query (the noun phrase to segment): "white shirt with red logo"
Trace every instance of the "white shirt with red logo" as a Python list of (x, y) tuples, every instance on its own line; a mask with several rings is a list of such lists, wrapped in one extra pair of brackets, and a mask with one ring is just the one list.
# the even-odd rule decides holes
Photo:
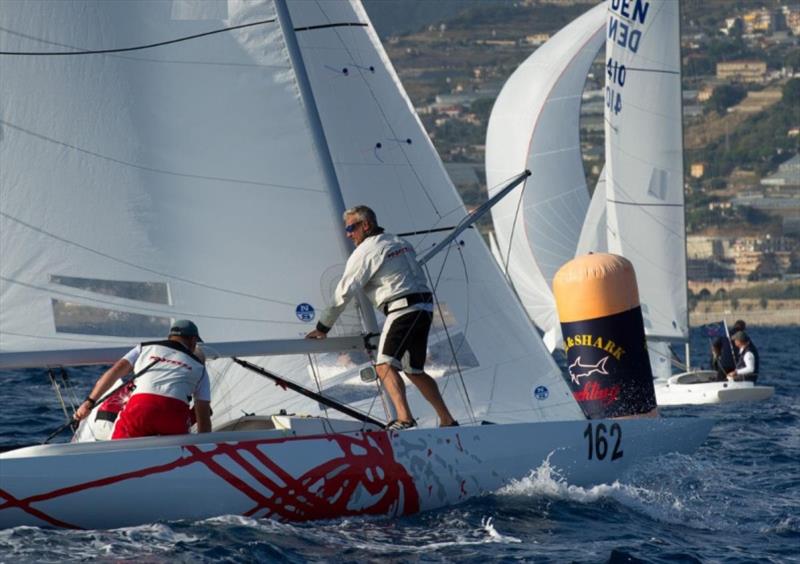
[(333, 304), (322, 313), (319, 323), (331, 328), (357, 290), (361, 289), (376, 307), (394, 298), (415, 293), (430, 292), (425, 274), (416, 259), (416, 254), (412, 245), (403, 239), (391, 234), (382, 233), (365, 238), (356, 248), (347, 261), (343, 275), (335, 290)]
[(134, 373), (138, 373), (153, 362), (158, 361), (149, 370), (134, 380), (136, 388), (132, 395), (143, 393), (152, 394), (178, 399), (189, 404), (190, 396), (197, 400), (210, 401), (210, 386), (208, 374), (205, 365), (178, 344), (172, 345), (169, 340), (155, 343), (142, 343), (123, 356), (134, 368)]

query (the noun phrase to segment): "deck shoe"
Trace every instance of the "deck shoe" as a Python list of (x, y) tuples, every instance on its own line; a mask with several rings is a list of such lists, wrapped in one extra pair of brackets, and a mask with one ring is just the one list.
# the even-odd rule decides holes
[(460, 426), (458, 422), (454, 420), (453, 422), (447, 425), (440, 425), (440, 427), (458, 427)]
[(386, 429), (393, 430), (402, 430), (411, 428), (416, 427), (416, 422), (412, 420), (413, 421), (405, 421), (393, 420), (387, 424)]

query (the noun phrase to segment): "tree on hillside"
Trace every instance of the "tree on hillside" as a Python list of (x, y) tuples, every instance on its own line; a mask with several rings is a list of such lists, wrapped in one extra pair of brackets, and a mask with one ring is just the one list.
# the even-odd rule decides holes
[[(798, 110), (798, 106), (800, 106), (800, 79), (796, 78), (791, 78), (784, 86), (782, 90), (783, 98), (781, 102), (789, 108), (794, 108), (795, 112), (795, 117), (797, 117)], [(797, 69), (800, 70), (800, 62), (799, 60)]]
[(726, 84), (715, 88), (709, 102), (712, 108), (716, 110), (719, 115), (724, 115), (728, 108), (737, 104), (746, 97), (746, 89), (739, 85), (732, 84), (728, 85)]
[(759, 264), (755, 270), (748, 275), (748, 280), (752, 281), (769, 279), (774, 278), (779, 278), (781, 275), (781, 271), (780, 264), (776, 256), (772, 253), (764, 253)]

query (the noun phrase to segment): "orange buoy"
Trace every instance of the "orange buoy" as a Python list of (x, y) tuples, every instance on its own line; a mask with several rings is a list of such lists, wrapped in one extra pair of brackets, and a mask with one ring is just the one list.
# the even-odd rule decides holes
[(647, 352), (642, 315), (634, 270), (630, 261), (618, 255), (598, 253), (577, 257), (560, 268), (553, 280), (553, 289), (563, 335), (568, 367), (568, 383), (575, 397), (588, 419), (656, 414), (656, 404), (652, 373)]

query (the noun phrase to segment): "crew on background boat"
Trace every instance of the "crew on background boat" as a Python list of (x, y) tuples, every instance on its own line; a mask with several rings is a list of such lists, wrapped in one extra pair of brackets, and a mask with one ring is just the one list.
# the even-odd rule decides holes
[(726, 367), (723, 359), (723, 354), (722, 350), (724, 342), (722, 337), (716, 337), (711, 343), (711, 369), (715, 371), (717, 376), (717, 381), (726, 381), (728, 373), (732, 367), (730, 364)]
[(383, 228), (379, 227), (374, 211), (366, 206), (357, 206), (344, 211), (345, 235), (357, 246), (346, 263), (345, 270), (335, 290), (333, 305), (323, 312), (315, 329), (307, 334), (307, 338), (325, 338), (349, 301), (359, 289), (387, 316), (379, 343), (376, 371), (394, 406), (397, 419), (389, 423), (389, 428), (402, 429), (416, 426), (406, 397), (405, 385), (397, 370), (402, 370), (434, 408), (443, 427), (457, 425), (445, 404), (435, 381), (424, 370), (428, 335), (432, 321), (433, 299), (424, 274), (416, 259), (415, 251), (409, 243), (397, 236), (385, 233)]
[(82, 420), (90, 414), (95, 404), (117, 380), (125, 378), (132, 370), (138, 375), (133, 383), (135, 387), (119, 415), (114, 426), (111, 438), (118, 439), (157, 435), (185, 434), (189, 432), (192, 418), (189, 403), (194, 398), (194, 415), (196, 419), (198, 433), (211, 431), (210, 385), (202, 354), (197, 350), (197, 343), (202, 342), (196, 325), (190, 320), (177, 320), (172, 324), (167, 340), (142, 343), (130, 351), (99, 378), (92, 390), (75, 414), (76, 420)]
[(747, 381), (756, 382), (758, 377), (759, 365), (759, 355), (757, 350), (747, 333), (743, 331), (739, 331), (732, 336), (735, 348), (738, 352), (738, 358), (735, 369), (729, 372), (727, 376), (729, 380), (736, 381)]
[[(746, 330), (746, 324), (744, 320), (739, 319), (735, 321), (732, 327), (730, 328), (729, 333), (731, 341), (732, 343), (733, 337), (737, 333)], [(737, 347), (733, 346), (734, 363), (739, 361), (739, 352)]]

